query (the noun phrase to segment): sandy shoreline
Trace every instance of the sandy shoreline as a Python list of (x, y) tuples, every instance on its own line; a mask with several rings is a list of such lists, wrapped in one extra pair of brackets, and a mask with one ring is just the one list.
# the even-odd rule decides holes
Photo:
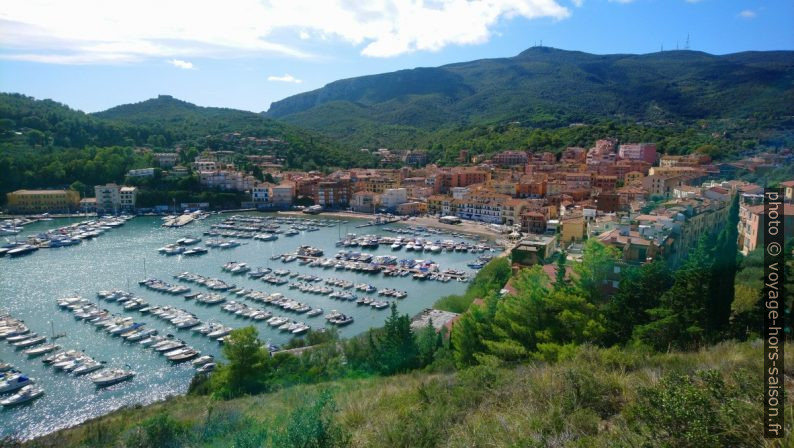
[[(406, 225), (419, 226), (454, 232), (462, 233), (479, 236), (494, 240), (499, 239), (505, 236), (492, 230), (485, 225), (480, 223), (465, 220), (461, 223), (455, 225), (440, 223), (437, 218), (427, 217), (412, 217), (398, 222)], [(315, 216), (332, 218), (372, 220), (375, 215), (369, 214), (341, 211), (335, 212), (323, 212), (316, 215), (308, 215), (298, 211), (281, 211), (277, 213), (281, 215), (308, 217), (306, 216)]]

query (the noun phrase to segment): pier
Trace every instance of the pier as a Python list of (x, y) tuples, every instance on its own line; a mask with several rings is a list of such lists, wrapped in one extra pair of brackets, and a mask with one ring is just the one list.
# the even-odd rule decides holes
[(164, 220), (163, 227), (181, 227), (191, 223), (195, 220), (194, 214), (184, 214), (173, 218)]

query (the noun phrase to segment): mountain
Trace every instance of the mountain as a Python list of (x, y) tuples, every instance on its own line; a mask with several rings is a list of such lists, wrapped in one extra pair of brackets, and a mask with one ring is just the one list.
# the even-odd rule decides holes
[(95, 117), (124, 124), (158, 128), (167, 128), (178, 133), (179, 137), (186, 138), (201, 136), (211, 133), (233, 132), (239, 131), (243, 128), (255, 128), (262, 132), (271, 132), (275, 134), (281, 134), (291, 131), (292, 127), (261, 116), (261, 114), (227, 108), (203, 107), (165, 95), (136, 103), (117, 106), (104, 111), (91, 114)]
[(526, 126), (558, 127), (577, 122), (592, 122), (604, 119), (639, 121), (690, 120), (709, 118), (742, 118), (759, 115), (777, 117), (794, 115), (794, 52), (786, 51), (736, 53), (722, 56), (693, 51), (673, 51), (640, 55), (619, 54), (599, 55), (534, 46), (514, 57), (471, 61), (432, 68), (418, 68), (336, 81), (316, 90), (295, 95), (273, 103), (265, 115), (317, 131), (349, 143), (366, 144), (361, 136), (392, 136), (395, 145), (413, 132), (428, 133), (444, 128), (497, 124), (517, 121)]

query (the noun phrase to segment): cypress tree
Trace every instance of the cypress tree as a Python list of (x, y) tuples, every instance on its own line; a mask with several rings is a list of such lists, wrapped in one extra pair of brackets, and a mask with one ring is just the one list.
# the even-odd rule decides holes
[(734, 194), (725, 226), (719, 233), (714, 248), (714, 259), (710, 298), (708, 306), (708, 330), (712, 338), (716, 338), (727, 329), (731, 313), (731, 306), (735, 293), (735, 280), (737, 268), (738, 236), (739, 206), (739, 194)]

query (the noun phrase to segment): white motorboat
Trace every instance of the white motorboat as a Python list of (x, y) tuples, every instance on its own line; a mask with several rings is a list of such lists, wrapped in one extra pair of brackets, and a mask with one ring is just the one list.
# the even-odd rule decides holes
[(169, 360), (176, 363), (181, 362), (187, 361), (199, 355), (199, 352), (194, 349), (190, 348), (182, 351), (180, 353), (169, 355), (171, 356), (166, 356)]
[(33, 357), (45, 354), (56, 350), (60, 348), (60, 346), (56, 344), (47, 344), (26, 350), (22, 352), (30, 357)]
[(31, 347), (45, 342), (47, 338), (43, 336), (38, 336), (32, 338), (13, 343), (13, 345), (19, 349), (24, 348)]
[(102, 362), (91, 360), (84, 363), (72, 371), (72, 375), (79, 376), (94, 372), (104, 367), (104, 365)]
[(94, 374), (90, 378), (97, 387), (106, 387), (125, 381), (132, 379), (135, 375), (135, 372), (122, 369), (110, 369)]
[(212, 362), (204, 364), (197, 368), (197, 372), (202, 373), (208, 373), (212, 371), (213, 371), (216, 366), (216, 364)]
[(30, 385), (26, 385), (19, 392), (1, 401), (0, 400), (0, 405), (7, 407), (18, 405), (32, 401), (40, 397), (44, 394), (44, 390), (42, 388)]
[(38, 335), (39, 334), (35, 333), (24, 332), (24, 333), (13, 336), (8, 337), (7, 336), (6, 341), (11, 344), (18, 342), (38, 336)]
[(168, 352), (184, 346), (184, 342), (177, 340), (173, 340), (155, 348), (154, 350), (161, 353)]
[(26, 386), (34, 383), (34, 380), (22, 374), (14, 374), (9, 377), (0, 383), (0, 394), (2, 394), (16, 391)]
[(192, 361), (192, 365), (196, 367), (202, 366), (202, 365), (213, 362), (215, 358), (211, 355), (204, 355)]

